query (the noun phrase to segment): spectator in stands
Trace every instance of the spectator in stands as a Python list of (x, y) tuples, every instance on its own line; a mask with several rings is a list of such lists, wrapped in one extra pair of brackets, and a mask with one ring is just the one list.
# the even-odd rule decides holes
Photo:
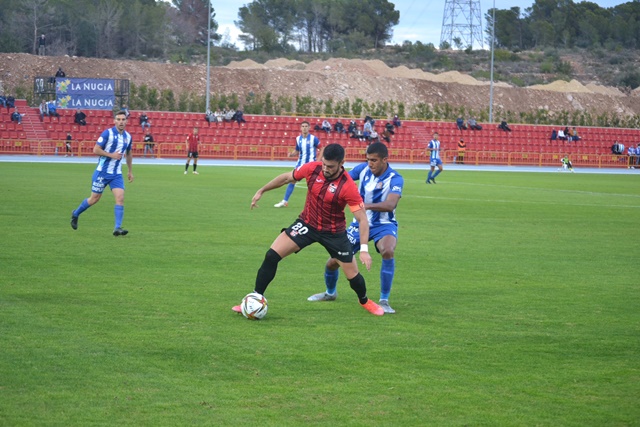
[(238, 124), (242, 123), (246, 123), (246, 121), (243, 116), (243, 111), (241, 110), (237, 110), (234, 115), (233, 118)]
[(321, 125), (321, 129), (327, 133), (328, 134), (330, 134), (331, 130), (331, 126), (330, 122), (326, 119), (324, 119)]
[(373, 129), (370, 134), (368, 140), (367, 139), (368, 144), (374, 143), (376, 142), (380, 142), (380, 140), (379, 135), (375, 129)]
[(616, 142), (612, 145), (611, 150), (612, 154), (617, 155), (621, 155), (624, 153), (625, 145), (617, 141), (614, 141)]
[(3, 107), (7, 107), (7, 100), (5, 96), (4, 95), (0, 95), (0, 106)]
[(630, 145), (627, 150), (628, 162), (628, 168), (631, 169), (635, 169), (636, 157), (637, 154), (636, 149), (637, 148), (632, 145)]
[(151, 124), (147, 115), (146, 112), (142, 112), (142, 113), (139, 117), (139, 121), (141, 128), (144, 133), (145, 129), (146, 128), (150, 128), (151, 126)]
[(389, 129), (385, 127), (385, 129), (383, 132), (381, 136), (381, 138), (389, 144), (391, 143), (391, 137), (392, 133)]
[(394, 125), (388, 122), (385, 125), (385, 131), (387, 131), (392, 135), (396, 134), (395, 133), (395, 129)]
[(7, 109), (16, 107), (15, 106), (15, 99), (13, 96), (9, 95), (6, 99), (6, 105)]
[(503, 118), (499, 126), (498, 125), (498, 129), (500, 129), (507, 132), (511, 132), (511, 130), (507, 123), (506, 119)]
[(368, 139), (371, 134), (373, 127), (371, 121), (371, 120), (368, 116), (365, 120), (362, 132), (364, 139)]
[(576, 127), (573, 127), (571, 133), (572, 142), (573, 141), (580, 141), (581, 139), (581, 138), (578, 134)]
[(348, 127), (347, 132), (350, 135), (348, 136), (352, 136), (352, 134), (354, 134), (357, 129), (357, 125), (355, 121), (353, 120), (351, 120)]
[[(145, 145), (144, 148), (144, 157), (146, 157), (147, 153), (150, 153), (155, 159), (154, 148), (154, 140), (149, 128), (147, 128), (145, 133), (144, 140)], [(195, 166), (194, 169), (195, 171)]]
[(40, 34), (42, 35), (38, 38), (38, 54), (39, 56), (43, 56), (45, 55), (46, 41), (46, 37), (44, 34)]
[(219, 110), (218, 108), (214, 114), (215, 120), (218, 124), (219, 123), (223, 122), (224, 114), (220, 109)]
[(19, 112), (17, 107), (16, 107), (11, 115), (11, 121), (14, 121), (18, 123), (19, 124), (21, 124), (22, 118), (25, 115), (20, 113)]
[(210, 126), (212, 121), (217, 121), (215, 116), (213, 112), (211, 110), (207, 110), (205, 114), (205, 120), (208, 124), (209, 128)]
[(393, 122), (392, 120), (393, 125), (397, 128), (401, 127), (401, 122), (398, 117), (398, 115), (394, 115)]
[(557, 129), (553, 129), (550, 137), (550, 141), (552, 141), (552, 142), (557, 140), (558, 134), (556, 130)]
[(42, 122), (44, 118), (44, 116), (49, 116), (48, 106), (46, 101), (44, 100), (42, 100), (40, 105), (39, 108), (40, 121)]
[(459, 130), (467, 130), (467, 125), (466, 125), (464, 120), (462, 117), (458, 117), (456, 121), (456, 124)]
[(64, 71), (63, 71), (61, 67), (59, 67), (55, 75), (56, 78), (62, 78), (66, 77), (66, 75)]
[(640, 143), (638, 143), (636, 147), (636, 166), (640, 165)]
[(233, 109), (229, 109), (231, 110), (226, 111), (224, 116), (223, 119), (224, 122), (232, 122), (235, 115), (235, 111)]
[(466, 144), (462, 138), (461, 138), (458, 143), (458, 152), (456, 160), (456, 163), (460, 164), (464, 164), (464, 159), (466, 148)]
[(334, 130), (339, 134), (346, 133), (346, 131), (342, 122), (338, 119), (338, 120), (334, 125)]
[(72, 136), (70, 132), (67, 132), (67, 134), (65, 142), (65, 146), (66, 152), (65, 157), (71, 156), (72, 158), (73, 156), (71, 142), (72, 144)]
[(79, 109), (77, 109), (74, 115), (74, 123), (75, 123), (81, 126), (86, 126), (87, 122), (86, 121), (86, 114)]
[(197, 127), (195, 127), (192, 133), (187, 136), (186, 142), (186, 146), (188, 157), (185, 168), (184, 174), (187, 174), (189, 165), (192, 158), (194, 161), (193, 170), (193, 174), (198, 175), (197, 168), (197, 162), (199, 155), (198, 151), (200, 142), (199, 131)]
[(565, 134), (564, 130), (560, 129), (557, 133), (557, 139), (560, 140), (566, 141), (568, 139), (566, 135)]
[(571, 142), (572, 140), (569, 128), (566, 126), (563, 131), (564, 134), (568, 142)]
[(57, 113), (57, 108), (55, 100), (51, 100), (47, 102), (47, 104), (48, 114), (50, 118), (53, 117), (60, 117), (59, 113)]
[(364, 120), (366, 124), (367, 121), (370, 122), (372, 129), (375, 128), (375, 121), (372, 117), (367, 115)]
[(470, 117), (467, 122), (471, 130), (482, 130), (482, 126), (478, 124), (477, 123), (476, 119), (472, 117)]

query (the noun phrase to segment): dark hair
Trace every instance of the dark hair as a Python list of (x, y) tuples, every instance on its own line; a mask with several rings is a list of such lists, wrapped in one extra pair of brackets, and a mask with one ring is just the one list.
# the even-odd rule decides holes
[(341, 145), (334, 143), (327, 145), (323, 151), (323, 157), (325, 160), (343, 162), (345, 155), (345, 150)]
[(379, 142), (375, 142), (368, 146), (368, 147), (366, 151), (367, 154), (377, 154), (382, 158), (387, 158), (388, 156), (388, 151), (387, 146), (383, 143)]
[(125, 118), (127, 114), (125, 110), (122, 109), (118, 111), (114, 114), (114, 118), (118, 116), (119, 115), (125, 115)]

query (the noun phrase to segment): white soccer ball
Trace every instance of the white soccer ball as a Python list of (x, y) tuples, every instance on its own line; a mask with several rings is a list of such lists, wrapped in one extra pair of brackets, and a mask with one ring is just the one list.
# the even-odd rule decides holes
[(248, 319), (253, 320), (259, 320), (265, 317), (267, 313), (268, 307), (266, 298), (262, 295), (258, 293), (254, 292), (245, 296), (242, 301), (241, 306), (241, 311), (244, 316)]

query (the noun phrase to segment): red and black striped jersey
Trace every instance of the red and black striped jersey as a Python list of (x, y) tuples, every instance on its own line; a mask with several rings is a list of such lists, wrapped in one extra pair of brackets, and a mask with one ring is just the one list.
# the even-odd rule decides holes
[(318, 161), (308, 163), (293, 171), (293, 177), (297, 182), (306, 178), (308, 191), (304, 209), (299, 217), (306, 223), (320, 232), (338, 233), (346, 230), (346, 223), (344, 209), (348, 204), (352, 212), (365, 208), (357, 186), (349, 174), (342, 170), (338, 177), (330, 181), (326, 179), (322, 171), (323, 163)]

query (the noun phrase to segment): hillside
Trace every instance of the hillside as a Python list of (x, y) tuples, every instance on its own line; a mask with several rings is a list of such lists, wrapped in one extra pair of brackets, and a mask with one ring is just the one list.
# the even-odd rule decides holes
[[(261, 64), (248, 60), (211, 69), (211, 92), (230, 95), (236, 92), (242, 100), (247, 93), (271, 93), (273, 97), (284, 96), (310, 96), (316, 99), (362, 99), (369, 102), (392, 100), (404, 103), (407, 109), (421, 102), (433, 105), (446, 103), (454, 107), (463, 106), (477, 110), (488, 107), (491, 85), (455, 71), (434, 74), (401, 66), (391, 68), (378, 60), (331, 59), (326, 61), (303, 62), (278, 59)], [(53, 75), (60, 65), (69, 77), (94, 77), (128, 79), (137, 85), (144, 85), (161, 89), (170, 89), (177, 95), (183, 92), (204, 93), (206, 89), (206, 67), (202, 65), (187, 65), (151, 62), (70, 57), (42, 57), (26, 54), (0, 54), (0, 83), (5, 94), (11, 94), (17, 86), (32, 87), (34, 76)], [(625, 94), (616, 89), (590, 83), (584, 84), (574, 80), (570, 82), (557, 81), (549, 84), (521, 88), (498, 82), (494, 86), (494, 110), (498, 115), (501, 110), (525, 112), (543, 108), (553, 112), (583, 110), (598, 114), (610, 112), (626, 115), (640, 115), (640, 90)]]

